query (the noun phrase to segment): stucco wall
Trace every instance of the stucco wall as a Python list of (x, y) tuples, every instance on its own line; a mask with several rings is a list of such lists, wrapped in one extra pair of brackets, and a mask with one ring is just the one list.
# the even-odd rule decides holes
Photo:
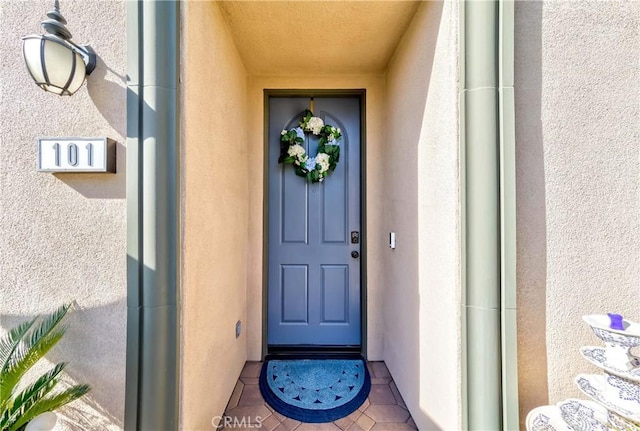
[(386, 137), (383, 152), (385, 162), (382, 172), (385, 182), (382, 204), (386, 213), (383, 222), (384, 232), (395, 231), (397, 235), (397, 248), (384, 250), (384, 358), (408, 406), (419, 429), (461, 429), (460, 253), (459, 202), (458, 75), (458, 5), (454, 2), (427, 2), (421, 6), (390, 64), (387, 77), (386, 122)]
[[(26, 34), (41, 33), (40, 22), (53, 5), (52, 1), (0, 2), (3, 30), (0, 35), (0, 189), (0, 333), (38, 313), (49, 312), (64, 302), (77, 301), (77, 309), (68, 316), (68, 331), (61, 343), (47, 355), (46, 362), (68, 361), (68, 378), (73, 381), (90, 384), (93, 388), (89, 395), (59, 413), (67, 428), (78, 430), (91, 429), (121, 429), (124, 413), (126, 318), (126, 274), (125, 141), (126, 117), (125, 98), (126, 50), (125, 1), (69, 0), (62, 2), (62, 10), (76, 43), (92, 45), (98, 55), (97, 68), (88, 79), (87, 84), (71, 97), (61, 97), (41, 90), (32, 81), (22, 59), (20, 38)], [(53, 174), (36, 172), (36, 137), (82, 137), (107, 136), (117, 142), (117, 174)]]
[(640, 3), (636, 2), (515, 2), (515, 76), (516, 104), (518, 267), (518, 323), (521, 418), (535, 406), (559, 401), (574, 396), (584, 398), (572, 382), (576, 374), (598, 372), (579, 353), (580, 346), (601, 344), (580, 317), (585, 314), (616, 312), (640, 322), (640, 311), (638, 299), (640, 276), (640, 80), (639, 60), (640, 56)]
[(383, 337), (382, 322), (382, 287), (383, 267), (382, 260), (387, 237), (381, 225), (382, 213), (381, 206), (383, 177), (379, 173), (382, 169), (381, 147), (383, 143), (384, 123), (384, 75), (327, 75), (323, 76), (252, 76), (249, 80), (248, 107), (248, 124), (251, 159), (256, 161), (248, 172), (250, 184), (250, 218), (249, 231), (250, 251), (248, 271), (248, 321), (247, 330), (249, 359), (258, 361), (261, 357), (262, 341), (262, 299), (263, 232), (264, 187), (263, 177), (264, 135), (264, 89), (366, 89), (366, 158), (367, 180), (366, 184), (367, 204), (367, 257), (368, 261), (367, 278), (367, 356), (369, 360), (382, 360)]
[[(246, 290), (247, 276), (248, 174), (246, 120), (246, 73), (224, 23), (217, 4), (205, 2), (182, 2), (182, 98), (183, 102), (181, 167), (182, 173), (182, 313), (181, 410), (182, 430), (212, 430), (211, 419), (222, 414), (246, 359)], [(240, 319), (243, 323), (242, 335), (235, 339), (235, 324)]]

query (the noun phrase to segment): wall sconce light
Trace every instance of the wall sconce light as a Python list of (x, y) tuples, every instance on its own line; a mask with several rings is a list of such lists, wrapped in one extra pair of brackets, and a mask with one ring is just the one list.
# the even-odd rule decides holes
[(60, 12), (59, 7), (59, 0), (54, 1), (54, 10), (47, 13), (48, 18), (41, 23), (47, 34), (41, 35), (31, 35), (23, 37), (23, 55), (28, 70), (37, 85), (44, 90), (60, 95), (72, 95), (81, 87), (86, 77), (96, 68), (96, 54), (89, 46), (79, 46), (70, 41), (72, 35), (65, 26), (67, 22)]

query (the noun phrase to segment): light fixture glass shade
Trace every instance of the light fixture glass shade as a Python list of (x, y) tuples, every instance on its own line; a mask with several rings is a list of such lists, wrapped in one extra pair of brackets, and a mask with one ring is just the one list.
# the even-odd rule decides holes
[(29, 72), (37, 85), (46, 91), (61, 95), (73, 95), (82, 85), (86, 76), (86, 66), (81, 55), (74, 50), (69, 43), (55, 36), (49, 35), (35, 35), (23, 37), (23, 56)]

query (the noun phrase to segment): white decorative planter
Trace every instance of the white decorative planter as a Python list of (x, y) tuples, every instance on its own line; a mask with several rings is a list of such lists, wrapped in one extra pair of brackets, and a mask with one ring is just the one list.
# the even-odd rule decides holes
[(580, 349), (581, 355), (590, 362), (603, 370), (604, 374), (578, 375), (575, 381), (580, 390), (594, 401), (569, 399), (559, 403), (555, 406), (544, 406), (536, 408), (529, 413), (526, 420), (526, 426), (528, 431), (640, 431), (640, 359), (632, 355), (630, 348), (640, 346), (640, 324), (623, 319), (618, 315), (590, 315), (582, 317), (590, 326), (595, 334), (604, 342), (606, 347), (585, 346)]
[(57, 421), (57, 415), (53, 412), (46, 412), (37, 416), (26, 425), (25, 431), (51, 431), (55, 428)]

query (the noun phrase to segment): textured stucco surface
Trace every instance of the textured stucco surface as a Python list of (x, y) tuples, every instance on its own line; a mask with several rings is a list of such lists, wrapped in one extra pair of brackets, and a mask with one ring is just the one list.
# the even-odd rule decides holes
[(636, 321), (640, 320), (639, 284), (640, 280), (640, 54), (640, 2), (585, 2), (516, 2), (515, 86), (516, 98), (518, 264), (518, 321), (521, 418), (535, 406), (559, 401), (572, 396), (584, 397), (574, 385), (573, 378), (580, 372), (598, 372), (579, 353), (580, 346), (601, 344), (581, 318), (584, 314), (618, 312)]
[[(39, 313), (50, 311), (64, 302), (78, 301), (76, 310), (69, 315), (67, 336), (46, 358), (51, 362), (68, 361), (69, 380), (91, 384), (93, 388), (88, 396), (59, 412), (65, 427), (77, 430), (121, 429), (124, 415), (126, 292), (125, 132), (126, 14), (124, 1), (66, 0), (61, 5), (75, 43), (92, 45), (98, 55), (98, 66), (84, 86), (72, 97), (61, 97), (43, 91), (34, 84), (25, 68), (21, 54), (21, 36), (41, 32), (39, 22), (52, 7), (53, 1), (1, 1), (0, 8), (3, 28), (0, 37), (0, 201), (0, 331), (4, 331), (16, 324)], [(106, 136), (117, 141), (117, 174), (54, 174), (36, 172), (36, 137), (75, 137)]]
[[(214, 80), (216, 87), (210, 94), (198, 83), (199, 92), (185, 90), (186, 136), (193, 135), (184, 142), (187, 153), (195, 136), (200, 136), (210, 126), (189, 121), (189, 111), (197, 104), (200, 114), (214, 121), (214, 113), (223, 112), (225, 124), (235, 124), (242, 84), (228, 73), (233, 70), (237, 77), (248, 70), (246, 111), (247, 149), (238, 141), (233, 146), (248, 156), (243, 171), (248, 181), (246, 292), (246, 323), (247, 359), (260, 360), (262, 352), (264, 170), (264, 89), (366, 89), (367, 245), (367, 357), (371, 360), (385, 359), (391, 363), (393, 376), (398, 376), (400, 389), (421, 430), (439, 426), (454, 429), (461, 425), (460, 368), (459, 192), (457, 83), (457, 5), (453, 3), (425, 3), (395, 57), (388, 75), (371, 68), (368, 73), (344, 75), (332, 73), (331, 64), (320, 66), (313, 75), (295, 74), (280, 66), (276, 73), (268, 75), (251, 74), (248, 66), (238, 65), (237, 53), (226, 42), (229, 35), (216, 32), (216, 43), (209, 66), (221, 68), (222, 75), (207, 75), (204, 68), (200, 73)], [(201, 211), (205, 203), (189, 206), (189, 183), (187, 179), (185, 215), (185, 268), (193, 264), (205, 269), (207, 263), (190, 263), (188, 231), (193, 228), (193, 238), (220, 221), (211, 215), (196, 223), (190, 222), (190, 211)], [(228, 396), (227, 381), (234, 377), (235, 365), (231, 358), (237, 347), (231, 342), (220, 345), (226, 355), (224, 360), (211, 353), (215, 364), (229, 364), (228, 372), (217, 385)], [(185, 335), (201, 341), (206, 339), (204, 335), (189, 334), (187, 314), (192, 313), (193, 322), (205, 320), (204, 309), (196, 315), (185, 305)], [(238, 189), (239, 201), (229, 200), (239, 209), (229, 231), (242, 224), (244, 211), (242, 190)], [(329, 44), (332, 50), (354, 57), (365, 55), (349, 44)], [(216, 92), (224, 93), (228, 104), (222, 111), (209, 105)], [(399, 249), (393, 252), (388, 249), (388, 233), (395, 229), (401, 239)], [(193, 344), (185, 343), (183, 377), (190, 373), (187, 358), (194, 355)], [(232, 322), (233, 307), (210, 314), (229, 316), (229, 322), (210, 318), (210, 326)], [(198, 31), (186, 31), (186, 43), (203, 44), (209, 39), (197, 39)], [(189, 7), (201, 17), (219, 16), (207, 7)], [(186, 179), (193, 174), (196, 161), (187, 156), (184, 166)], [(259, 55), (262, 46), (278, 46), (275, 40), (267, 38), (251, 48)], [(237, 235), (235, 245), (227, 247), (227, 253), (239, 253), (244, 237)], [(203, 291), (193, 301), (213, 301), (214, 290)], [(191, 69), (197, 55), (187, 49), (184, 53)], [(194, 281), (185, 276), (185, 299), (189, 296)], [(184, 80), (187, 89), (198, 78), (189, 71)], [(183, 413), (190, 409), (187, 391), (183, 389)], [(217, 144), (225, 146), (226, 132), (218, 131)], [(198, 158), (202, 159), (205, 147), (197, 146)], [(215, 161), (196, 164), (203, 169)], [(254, 53), (250, 51), (240, 55), (243, 60)], [(299, 58), (304, 68), (307, 64), (304, 56)], [(195, 326), (201, 331), (207, 326), (199, 323)], [(183, 388), (191, 388), (191, 383), (183, 382)], [(227, 269), (235, 265), (222, 264)], [(218, 414), (216, 402), (213, 414)]]
[(385, 180), (382, 202), (385, 213), (383, 224), (385, 232), (396, 231), (398, 248), (385, 250), (382, 260), (384, 267), (384, 358), (406, 402), (419, 429), (461, 429), (461, 417), (460, 236), (458, 104), (458, 8), (455, 2), (430, 2), (422, 5), (391, 62), (387, 76), (386, 125), (383, 172)]
[(251, 1), (220, 1), (221, 8), (247, 71), (253, 75), (288, 74), (347, 74), (384, 73), (388, 62), (420, 2), (409, 1)]
[[(216, 4), (205, 2), (183, 2), (182, 7), (182, 97), (183, 102), (181, 166), (182, 174), (182, 304), (181, 421), (184, 430), (212, 430), (211, 419), (222, 414), (246, 359), (247, 256), (249, 191), (247, 179), (246, 72)], [(240, 338), (235, 339), (235, 323), (240, 320), (245, 324)]]
[[(252, 55), (283, 47), (265, 37), (244, 52), (229, 30), (229, 16), (214, 3), (184, 2), (183, 41), (182, 256), (183, 332), (181, 412), (183, 429), (210, 429), (210, 418), (222, 412), (246, 358), (259, 359), (261, 353), (263, 88), (367, 88), (368, 358), (385, 359), (420, 429), (460, 427), (460, 352), (459, 207), (457, 95), (457, 3), (424, 3), (395, 54), (387, 45), (365, 52), (355, 44), (331, 44), (337, 57), (320, 64), (297, 56), (296, 74), (275, 57), (250, 66)], [(579, 317), (584, 314), (615, 311), (639, 321), (638, 288), (640, 277), (640, 36), (640, 2), (516, 2), (516, 97), (518, 264), (518, 337), (521, 419), (532, 407), (580, 395), (572, 380), (578, 372), (596, 372), (578, 353), (580, 345), (599, 343)], [(61, 4), (76, 42), (90, 44), (99, 54), (99, 65), (86, 84), (74, 97), (61, 98), (38, 89), (27, 74), (20, 55), (20, 36), (40, 32), (39, 23), (52, 2), (34, 1), (0, 1), (0, 16), (6, 24), (0, 40), (0, 330), (66, 301), (77, 300), (78, 310), (70, 316), (68, 336), (49, 357), (50, 361), (70, 360), (68, 378), (93, 385), (92, 394), (63, 413), (71, 429), (121, 429), (124, 411), (126, 297), (125, 160), (126, 13), (124, 1), (68, 0)], [(35, 138), (39, 136), (108, 136), (119, 142), (117, 175), (54, 175), (35, 172)], [(398, 249), (389, 251), (386, 237), (391, 229), (398, 233)], [(341, 63), (356, 60), (350, 75), (337, 74)], [(243, 320), (243, 334), (236, 341), (233, 328), (237, 319)], [(249, 67), (272, 75), (246, 76)]]
[[(291, 74), (289, 69), (280, 67), (273, 75), (249, 75), (247, 79), (246, 107), (243, 103), (243, 78), (247, 71), (233, 46), (234, 31), (227, 33), (219, 26), (220, 12), (207, 4), (186, 3), (183, 55), (188, 61), (184, 70), (184, 150), (183, 154), (184, 232), (184, 329), (182, 412), (184, 429), (202, 425), (219, 412), (232, 390), (231, 382), (237, 377), (244, 353), (242, 343), (246, 339), (246, 357), (251, 360), (261, 359), (262, 349), (264, 179), (263, 175), (264, 139), (264, 89), (366, 89), (367, 219), (367, 314), (367, 355), (370, 360), (384, 359), (385, 318), (393, 315), (384, 302), (386, 283), (394, 283), (385, 273), (388, 248), (388, 228), (383, 227), (385, 206), (384, 145), (393, 153), (393, 147), (385, 142), (386, 115), (391, 113), (385, 106), (385, 74), (372, 73), (343, 75), (331, 73), (331, 67), (323, 65), (312, 75)], [(425, 91), (415, 95), (432, 122), (447, 120), (449, 145), (443, 152), (423, 153), (422, 157), (432, 165), (447, 160), (442, 170), (452, 169), (444, 182), (457, 192), (456, 49), (451, 38), (455, 31), (445, 26), (439, 48), (440, 56), (449, 63), (438, 72), (437, 87), (427, 104)], [(414, 382), (405, 381), (404, 390), (410, 394), (412, 411), (419, 415), (423, 425), (431, 423), (425, 410), (442, 408), (437, 414), (459, 416), (459, 371), (453, 373), (449, 388), (453, 392), (432, 405), (419, 400), (421, 394)], [(421, 24), (436, 27), (412, 36), (410, 50), (420, 50), (419, 45), (428, 39), (432, 50), (422, 53), (420, 64), (407, 66), (429, 66), (438, 35), (441, 5), (437, 4), (422, 15)], [(451, 281), (446, 298), (458, 295), (457, 264), (449, 260), (458, 243), (455, 224), (444, 236), (434, 235), (439, 242), (450, 236), (454, 245), (439, 252), (439, 258), (428, 263), (436, 266), (446, 261), (446, 268), (439, 274)], [(226, 327), (233, 324), (238, 317), (245, 321), (245, 333), (240, 340), (227, 339)], [(453, 369), (459, 364), (459, 327), (453, 325), (453, 334)], [(333, 45), (332, 49), (355, 57), (365, 55), (349, 44)], [(415, 88), (401, 88), (395, 97), (405, 115), (412, 105), (400, 102)], [(398, 350), (399, 357), (418, 355), (408, 343), (390, 346)], [(457, 196), (454, 192), (443, 211), (449, 216), (456, 218)], [(237, 165), (222, 161), (232, 145), (237, 159), (246, 161)], [(448, 91), (453, 98), (441, 117), (438, 104)], [(235, 210), (231, 220), (215, 200), (221, 200)], [(423, 141), (433, 147), (439, 135), (426, 133)], [(199, 406), (194, 400), (207, 396), (215, 401)], [(242, 121), (245, 114), (246, 138), (235, 125)], [(216, 175), (221, 175), (220, 198), (212, 196), (218, 188)], [(427, 358), (420, 363), (423, 371), (434, 365)], [(204, 27), (213, 24), (213, 38), (205, 35)], [(242, 266), (234, 259), (246, 252), (246, 263)], [(236, 276), (246, 274), (246, 290)], [(398, 75), (395, 79), (397, 83), (414, 76)], [(455, 22), (455, 9), (448, 9), (449, 18)], [(216, 380), (202, 379), (203, 373), (216, 376)], [(277, 46), (276, 40), (266, 39), (267, 46)], [(422, 232), (430, 239), (434, 231), (428, 229)], [(430, 323), (425, 320), (414, 324), (426, 327)], [(408, 373), (399, 366), (397, 372), (407, 377)], [(219, 268), (226, 268), (227, 275), (220, 276)], [(430, 188), (422, 192), (425, 196), (436, 189)], [(261, 43), (252, 48), (259, 54)], [(419, 389), (426, 398), (427, 387)], [(424, 378), (434, 377), (440, 369)], [(233, 193), (226, 189), (233, 183)], [(202, 187), (203, 179), (209, 188)], [(443, 305), (432, 303), (431, 308)]]

